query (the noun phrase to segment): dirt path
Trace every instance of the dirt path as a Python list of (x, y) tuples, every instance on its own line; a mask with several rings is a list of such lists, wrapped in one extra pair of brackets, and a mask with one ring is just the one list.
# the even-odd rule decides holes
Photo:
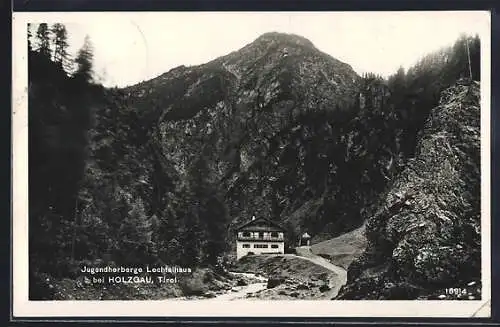
[(316, 255), (311, 252), (310, 247), (303, 246), (301, 247), (297, 247), (296, 250), (297, 254), (286, 254), (283, 256), (288, 256), (300, 258), (321, 266), (335, 273), (337, 277), (336, 279), (330, 280), (329, 285), (331, 289), (328, 293), (328, 296), (331, 298), (335, 297), (338, 293), (341, 287), (346, 284), (347, 280), (347, 271), (343, 268), (335, 265), (330, 262), (324, 258)]
[[(328, 260), (312, 253), (309, 247), (301, 247), (296, 248), (297, 254), (282, 254), (276, 255), (282, 257), (292, 257), (301, 260), (305, 260), (322, 267), (332, 272), (329, 282), (330, 290), (324, 293), (321, 298), (326, 299), (332, 299), (337, 295), (341, 287), (346, 283), (347, 275), (346, 270), (329, 262)], [(268, 278), (259, 274), (236, 272), (229, 272), (234, 275), (248, 278), (255, 281), (245, 286), (236, 286), (228, 291), (210, 298), (196, 298), (210, 301), (225, 301), (242, 300), (247, 299), (247, 295), (261, 291), (266, 290)], [(179, 298), (183, 300), (187, 298)]]

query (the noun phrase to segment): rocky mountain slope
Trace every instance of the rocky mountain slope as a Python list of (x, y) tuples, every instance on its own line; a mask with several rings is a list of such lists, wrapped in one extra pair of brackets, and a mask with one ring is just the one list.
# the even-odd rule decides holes
[[(356, 121), (349, 120), (359, 113), (360, 78), (349, 66), (316, 49), (311, 42), (299, 36), (268, 32), (241, 49), (203, 65), (191, 67), (178, 67), (152, 80), (127, 88), (128, 105), (137, 109), (138, 115), (148, 129), (148, 139), (158, 153), (163, 166), (168, 165), (170, 177), (175, 180), (184, 180), (190, 173), (190, 164), (202, 157), (207, 169), (205, 176), (221, 192), (234, 226), (254, 214), (275, 219), (290, 226), (290, 230), (308, 229), (315, 234), (323, 232), (327, 235), (338, 234), (360, 223), (357, 213), (352, 214), (352, 206), (345, 206), (347, 199), (362, 203), (372, 196), (370, 188), (358, 188), (363, 179), (367, 182), (368, 169), (378, 170), (365, 157), (376, 155), (386, 164), (392, 155), (390, 150), (380, 156), (365, 148), (364, 140), (372, 139), (376, 126), (370, 135), (360, 135)], [(381, 105), (373, 107), (368, 94), (365, 112), (374, 111)], [(349, 163), (359, 164), (359, 168), (354, 171)], [(363, 92), (370, 93), (375, 91), (366, 88)]]
[[(368, 245), (363, 255), (350, 265), (348, 271), (348, 283), (340, 292), (338, 299), (385, 299), (448, 298), (475, 299), (480, 298), (480, 274), (481, 270), (480, 239), (480, 91), (478, 82), (465, 82), (453, 86), (442, 92), (439, 105), (432, 110), (419, 141), (415, 158), (410, 159), (405, 169), (394, 181), (386, 193), (373, 216), (368, 219), (366, 230)], [(467, 290), (456, 295), (447, 295), (444, 290), (449, 287)]]
[[(320, 51), (309, 41), (297, 35), (266, 33), (241, 49), (202, 65), (190, 67), (180, 66), (154, 79), (120, 90), (107, 90), (96, 127), (91, 131), (92, 139), (91, 159), (87, 163), (88, 182), (82, 189), (85, 196), (101, 203), (95, 214), (115, 217), (113, 224), (120, 225), (120, 215), (107, 209), (120, 204), (137, 216), (128, 220), (128, 228), (141, 230), (138, 241), (148, 248), (150, 243), (166, 252), (162, 255), (150, 250), (150, 258), (189, 258), (192, 254), (180, 255), (181, 245), (191, 242), (198, 256), (205, 249), (216, 248), (209, 261), (214, 263), (234, 236), (232, 228), (253, 215), (262, 215), (283, 224), (287, 230), (287, 242), (293, 243), (297, 234), (306, 231), (313, 235), (313, 243), (356, 229), (377, 210), (376, 204), (386, 187), (403, 168), (408, 157), (414, 156), (416, 140), (440, 89), (462, 75), (463, 57), (459, 46), (426, 57), (406, 74), (400, 72), (389, 82), (372, 74), (358, 76), (351, 67)], [(104, 189), (108, 189), (112, 199), (102, 201)]]

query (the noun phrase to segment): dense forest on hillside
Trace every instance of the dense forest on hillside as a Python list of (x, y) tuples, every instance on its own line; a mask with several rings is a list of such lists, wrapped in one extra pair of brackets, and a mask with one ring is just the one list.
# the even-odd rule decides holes
[[(154, 80), (123, 89), (102, 87), (94, 78), (92, 42), (88, 37), (74, 60), (67, 52), (67, 31), (63, 24), (42, 24), (29, 28), (29, 84), (30, 286), (31, 298), (55, 298), (52, 284), (61, 279), (77, 279), (81, 264), (135, 265), (166, 264), (222, 271), (231, 260), (233, 226), (255, 213), (270, 217), (286, 226), (288, 233), (287, 246), (294, 247), (297, 233), (308, 230), (319, 240), (347, 232), (359, 226), (374, 213), (381, 197), (415, 153), (422, 131), (431, 111), (438, 103), (441, 92), (460, 78), (479, 80), (479, 37), (463, 36), (450, 47), (424, 57), (406, 72), (401, 68), (388, 79), (372, 74), (358, 76), (346, 66), (319, 52), (306, 41), (293, 39), (296, 48), (284, 58), (278, 56), (285, 42), (278, 36), (270, 42), (266, 39), (208, 64), (192, 68), (179, 67)], [(263, 62), (249, 60), (257, 53), (275, 65), (269, 72)], [(316, 57), (323, 59), (317, 66), (302, 64)], [(245, 67), (245, 74), (233, 67)]]
[[(161, 161), (147, 144), (145, 131), (135, 111), (128, 107), (122, 91), (115, 89), (106, 89), (93, 80), (93, 52), (91, 40), (86, 38), (85, 43), (73, 61), (67, 53), (66, 29), (61, 23), (50, 26), (40, 24), (34, 36), (29, 35), (29, 78), (30, 222), (30, 272), (33, 298), (53, 297), (54, 293), (42, 276), (54, 278), (76, 278), (82, 264), (92, 265), (103, 262), (114, 265), (175, 264), (191, 267), (206, 265), (217, 267), (220, 256), (227, 247), (225, 238), (228, 211), (213, 189), (206, 175), (203, 158), (192, 163), (190, 178), (174, 185), (160, 165)], [(173, 199), (168, 198), (175, 188), (176, 193)], [(207, 215), (214, 216), (213, 220), (206, 220)]]

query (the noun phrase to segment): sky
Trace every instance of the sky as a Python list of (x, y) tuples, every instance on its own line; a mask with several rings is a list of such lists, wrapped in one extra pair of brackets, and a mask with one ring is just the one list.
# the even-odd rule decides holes
[(426, 54), (452, 44), (462, 34), (476, 34), (489, 28), (489, 14), (485, 12), (443, 12), (218, 12), (84, 13), (67, 13), (62, 16), (42, 16), (46, 22), (61, 22), (67, 26), (69, 37), (69, 53), (74, 55), (82, 45), (85, 36), (89, 35), (95, 50), (94, 69), (98, 78), (106, 86), (128, 86), (155, 77), (179, 65), (187, 66), (201, 64), (241, 48), (265, 32), (278, 32), (298, 34), (308, 39), (320, 50), (352, 66), (359, 74), (371, 72), (385, 76), (392, 74), (401, 66), (407, 69)]

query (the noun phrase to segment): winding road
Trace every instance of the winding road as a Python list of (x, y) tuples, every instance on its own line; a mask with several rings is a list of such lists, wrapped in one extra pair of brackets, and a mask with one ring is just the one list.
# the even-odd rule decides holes
[[(296, 248), (297, 254), (280, 254), (276, 256), (292, 257), (308, 261), (317, 265), (319, 265), (333, 272), (336, 277), (330, 279), (329, 283), (330, 291), (325, 293), (324, 297), (330, 299), (336, 296), (341, 288), (347, 281), (347, 271), (341, 267), (334, 265), (324, 258), (316, 255), (311, 252), (310, 247), (303, 246)], [(222, 294), (208, 300), (222, 300), (226, 301), (231, 300), (245, 299), (247, 294), (254, 293), (266, 289), (267, 285), (267, 278), (250, 273), (240, 273), (232, 272), (232, 274), (255, 278), (260, 282), (250, 284), (245, 286), (235, 287), (232, 291)]]
[(327, 293), (328, 297), (332, 298), (336, 296), (342, 286), (346, 284), (347, 280), (347, 271), (343, 268), (335, 265), (330, 262), (326, 259), (312, 253), (310, 247), (306, 246), (296, 247), (296, 255), (292, 254), (286, 254), (283, 256), (289, 256), (298, 258), (309, 261), (313, 263), (321, 266), (335, 273), (337, 277), (334, 279), (330, 279), (329, 286), (332, 289)]

